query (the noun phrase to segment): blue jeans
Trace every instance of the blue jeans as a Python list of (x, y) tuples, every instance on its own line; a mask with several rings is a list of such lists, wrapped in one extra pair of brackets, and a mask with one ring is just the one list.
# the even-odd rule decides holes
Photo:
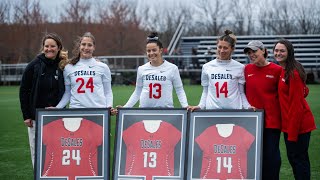
[(278, 129), (265, 128), (263, 134), (263, 150), (262, 179), (265, 180), (279, 180), (279, 176), (281, 163), (281, 159), (280, 152), (279, 143), (281, 131)]
[(284, 132), (284, 138), (286, 146), (287, 152), (287, 156), (292, 168), (294, 176), (296, 180), (310, 180), (310, 175), (311, 177), (310, 170), (310, 164), (308, 152), (309, 144), (311, 133), (312, 132), (307, 132), (309, 133), (301, 134), (298, 137), (298, 141), (296, 142), (286, 140), (288, 139), (288, 134)]

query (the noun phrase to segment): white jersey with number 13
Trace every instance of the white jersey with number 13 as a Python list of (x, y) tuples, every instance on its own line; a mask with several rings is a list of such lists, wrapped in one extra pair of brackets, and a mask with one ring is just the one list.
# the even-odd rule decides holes
[[(140, 98), (140, 107), (173, 107), (173, 99), (172, 95), (173, 87), (177, 88), (179, 87), (183, 87), (179, 71), (176, 65), (173, 64), (166, 61), (161, 65), (156, 67), (151, 65), (150, 63), (146, 63), (138, 68), (136, 86), (142, 87), (142, 90)], [(184, 98), (184, 103), (183, 101), (182, 106), (188, 106), (186, 98)]]

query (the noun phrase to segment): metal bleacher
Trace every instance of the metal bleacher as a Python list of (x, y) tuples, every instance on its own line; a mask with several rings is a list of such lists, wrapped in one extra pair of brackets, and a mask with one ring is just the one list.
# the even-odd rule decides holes
[[(320, 35), (266, 35), (264, 36), (260, 35), (258, 36), (237, 36), (236, 48), (232, 57), (234, 59), (242, 63), (247, 63), (248, 61), (247, 56), (243, 52), (244, 47), (252, 40), (259, 40), (263, 42), (265, 46), (268, 50), (269, 56), (269, 60), (273, 61), (273, 54), (272, 49), (274, 45), (277, 40), (283, 38), (287, 39), (292, 42), (295, 49), (295, 56), (298, 61), (307, 69), (319, 71), (320, 65)], [(209, 48), (215, 51), (216, 47), (216, 42), (219, 36), (196, 36), (194, 37), (182, 37), (180, 40), (180, 49), (184, 55), (191, 55), (192, 48), (197, 48), (197, 53), (198, 59), (200, 66), (205, 63), (209, 60), (213, 58), (207, 55)]]
[[(218, 36), (204, 36), (182, 37), (181, 36), (183, 29), (177, 32), (175, 40), (172, 44), (171, 52), (176, 49), (180, 50), (181, 54), (172, 54), (164, 55), (163, 58), (177, 65), (180, 71), (182, 78), (190, 79), (191, 84), (199, 84), (202, 65), (215, 57), (216, 43)], [(276, 41), (281, 38), (285, 38), (292, 42), (294, 46), (296, 59), (300, 61), (305, 68), (307, 73), (315, 74), (316, 79), (320, 80), (320, 34), (316, 35), (294, 35), (272, 36), (271, 35), (265, 36), (237, 36), (237, 44), (232, 58), (244, 64), (249, 62), (247, 57), (243, 52), (244, 48), (250, 40), (259, 40), (263, 42), (268, 50), (269, 54), (268, 60), (273, 61), (272, 49)], [(116, 84), (134, 84), (137, 67), (147, 62), (147, 57), (144, 55), (123, 55), (121, 56), (97, 56), (95, 58), (109, 65), (112, 74), (113, 80), (112, 82)], [(17, 84), (20, 82), (22, 74), (27, 64), (28, 63), (18, 64), (2, 64), (0, 60), (0, 84), (4, 85)], [(192, 48), (197, 48), (197, 55), (192, 54)], [(214, 53), (209, 56), (208, 51), (209, 50)], [(198, 63), (195, 66), (194, 62)]]

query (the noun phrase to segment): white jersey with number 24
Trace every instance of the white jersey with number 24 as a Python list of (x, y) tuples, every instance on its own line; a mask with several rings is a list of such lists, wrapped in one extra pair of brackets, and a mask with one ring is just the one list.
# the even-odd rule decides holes
[(71, 85), (71, 96), (69, 108), (87, 108), (94, 107), (98, 108), (98, 107), (102, 108), (107, 107), (107, 100), (105, 96), (104, 90), (103, 83), (107, 82), (111, 82), (111, 73), (109, 68), (106, 64), (97, 61), (93, 58), (89, 59), (80, 59), (75, 65), (69, 64), (65, 67), (64, 71), (65, 83), (67, 85)]

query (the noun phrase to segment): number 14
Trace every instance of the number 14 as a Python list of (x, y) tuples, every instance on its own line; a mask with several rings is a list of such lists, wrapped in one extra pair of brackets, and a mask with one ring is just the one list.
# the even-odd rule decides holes
[(228, 86), (227, 82), (224, 82), (221, 86), (220, 88), (219, 83), (220, 82), (216, 82), (215, 84), (216, 90), (216, 95), (218, 99), (220, 96), (220, 94), (224, 94), (225, 97), (228, 97)]

